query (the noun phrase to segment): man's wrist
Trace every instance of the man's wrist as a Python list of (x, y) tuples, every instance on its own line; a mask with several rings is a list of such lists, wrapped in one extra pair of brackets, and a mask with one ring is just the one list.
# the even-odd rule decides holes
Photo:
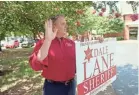
[(44, 43), (51, 44), (52, 40), (45, 39), (44, 42)]

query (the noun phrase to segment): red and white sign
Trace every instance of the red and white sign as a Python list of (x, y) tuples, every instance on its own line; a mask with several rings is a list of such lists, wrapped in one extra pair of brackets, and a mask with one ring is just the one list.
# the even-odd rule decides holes
[(103, 89), (104, 89), (109, 85), (115, 80), (116, 80), (116, 71), (115, 58), (116, 40), (115, 38), (108, 38), (110, 39), (105, 39), (103, 43), (99, 43), (99, 41), (80, 42), (76, 42), (76, 67), (77, 73), (77, 95), (94, 95)]

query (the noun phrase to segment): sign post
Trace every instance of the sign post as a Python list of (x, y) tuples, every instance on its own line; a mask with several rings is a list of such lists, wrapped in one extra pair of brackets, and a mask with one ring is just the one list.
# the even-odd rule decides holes
[(95, 95), (100, 91), (104, 89), (109, 85), (115, 80), (116, 80), (116, 69), (115, 58), (116, 40), (115, 38), (108, 38), (110, 39), (105, 39), (103, 43), (101, 43), (98, 41), (79, 42), (76, 42), (76, 60), (77, 84), (77, 95)]

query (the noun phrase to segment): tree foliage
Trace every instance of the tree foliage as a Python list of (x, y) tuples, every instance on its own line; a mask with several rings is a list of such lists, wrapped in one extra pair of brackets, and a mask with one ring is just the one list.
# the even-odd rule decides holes
[(66, 17), (68, 25), (68, 30), (71, 34), (77, 32), (77, 33), (81, 33), (92, 29), (96, 29), (98, 32), (99, 33), (103, 34), (107, 32), (120, 32), (123, 26), (123, 24), (121, 20), (117, 18), (118, 19), (108, 19), (107, 17), (97, 16), (93, 14), (89, 11), (88, 13), (88, 9), (91, 7), (97, 8), (100, 7), (104, 7), (99, 5), (103, 5), (106, 6), (106, 4), (112, 6), (110, 7), (114, 7), (116, 3), (116, 1), (114, 2), (107, 2), (103, 1), (99, 3), (97, 1), (97, 3), (89, 1), (64, 1), (38, 1), (40, 2), (35, 1), (31, 2), (27, 1), (13, 1), (15, 2), (9, 1), (4, 1), (0, 2), (0, 18), (1, 22), (0, 23), (0, 33), (1, 37), (3, 37), (11, 32), (14, 32), (14, 34), (19, 35), (26, 35), (28, 36), (33, 35), (35, 39), (35, 35), (39, 32), (45, 31), (44, 30), (44, 21), (50, 17), (58, 14), (62, 14)]
[(40, 31), (43, 31), (44, 28), (43, 27), (44, 21), (49, 18), (49, 17), (57, 14), (61, 14), (65, 15), (66, 18), (68, 22), (69, 26), (69, 31), (74, 31), (75, 28), (74, 27), (73, 23), (75, 23), (77, 19), (82, 17), (85, 15), (83, 14), (77, 13), (77, 11), (86, 11), (87, 8), (91, 6), (92, 6), (93, 3), (91, 2), (72, 2), (68, 1), (66, 2), (58, 1), (60, 2), (56, 1), (37, 2), (33, 1), (34, 2), (23, 1), (25, 2), (19, 1), (13, 2), (7, 1), (5, 2), (1, 2), (0, 11), (0, 17), (1, 23), (0, 21), (1, 28), (0, 26), (0, 31), (3, 32), (10, 33), (7, 31), (13, 32), (19, 35), (20, 34), (30, 34), (32, 33), (34, 35)]
[(78, 26), (77, 30), (80, 32), (89, 31), (96, 30), (97, 34), (104, 35), (102, 34), (111, 33), (118, 32), (122, 32), (124, 28), (124, 21), (120, 19), (122, 18), (114, 16), (110, 18), (108, 17), (110, 16), (98, 16), (98, 14), (92, 14), (92, 10), (90, 7), (86, 13), (86, 17), (84, 19), (80, 19), (80, 24), (81, 24), (79, 28)]

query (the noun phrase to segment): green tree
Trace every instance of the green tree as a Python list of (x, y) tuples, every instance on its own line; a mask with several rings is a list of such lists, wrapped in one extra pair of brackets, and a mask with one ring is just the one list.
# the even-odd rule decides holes
[(12, 2), (10, 1), (3, 1), (2, 3), (1, 1), (0, 12), (0, 21), (1, 19), (0, 26), (0, 39), (4, 38), (4, 36), (11, 33), (12, 32), (17, 35), (25, 35), (29, 36), (33, 35), (34, 39), (36, 35), (36, 34), (41, 31), (44, 31), (43, 25), (45, 20), (49, 18), (49, 17), (57, 14), (61, 14), (65, 15), (69, 25), (69, 28), (68, 28), (70, 32), (74, 32), (76, 26), (72, 23), (75, 23), (77, 19), (82, 17), (84, 16), (84, 12), (88, 7), (92, 6), (93, 3), (89, 1), (90, 2), (74, 2), (66, 1), (68, 2), (57, 1), (51, 2), (53, 1), (45, 2), (37, 2), (19, 1)]
[(83, 20), (81, 17), (80, 22), (80, 27), (77, 27), (77, 31), (83, 33), (81, 32), (96, 30), (97, 34), (104, 35), (102, 34), (111, 33), (118, 32), (122, 32), (124, 28), (124, 21), (122, 19), (115, 17), (109, 18), (109, 16), (99, 16), (96, 14), (92, 14), (92, 8), (90, 8), (86, 11), (85, 15), (86, 13), (86, 16)]
[[(4, 24), (7, 23), (9, 24), (9, 28), (6, 29), (12, 31), (17, 32), (19, 31), (25, 35), (27, 30), (32, 32), (35, 35), (38, 31), (42, 31), (43, 29), (44, 20), (45, 20), (51, 16), (58, 14), (62, 14), (66, 16), (67, 20), (70, 22), (67, 22), (71, 25), (73, 25), (73, 22), (77, 20), (76, 19), (81, 17), (84, 16), (83, 13), (87, 8), (87, 7), (92, 6), (92, 2), (69, 2), (71, 1), (65, 2), (60, 2), (62, 1), (56, 2), (58, 1), (52, 2), (30, 2), (24, 1), (26, 2), (3, 2), (3, 7), (1, 7), (1, 14), (5, 14), (1, 17), (2, 19), (5, 15), (6, 18), (8, 18), (3, 21), (3, 26), (6, 27), (8, 26)], [(78, 10), (82, 11), (82, 13), (77, 13)], [(27, 34), (29, 33), (28, 31)], [(6, 11), (6, 15), (5, 13)], [(26, 32), (23, 32), (24, 31)]]
[(98, 17), (94, 15), (90, 14), (90, 16), (87, 12), (88, 8), (93, 7), (98, 8), (95, 6), (100, 6), (100, 8), (101, 8), (100, 4), (106, 7), (106, 5), (111, 5), (109, 6), (114, 7), (117, 2), (105, 2), (103, 1), (99, 3), (100, 2), (82, 1), (48, 1), (44, 2), (40, 1), (39, 2), (33, 1), (34, 2), (24, 1), (13, 1), (15, 2), (9, 1), (4, 1), (0, 2), (0, 21), (1, 19), (0, 26), (0, 41), (6, 35), (10, 35), (11, 31), (12, 32), (17, 35), (22, 35), (31, 36), (33, 35), (34, 40), (37, 33), (40, 32), (44, 31), (44, 26), (43, 28), (44, 22), (44, 21), (50, 17), (58, 14), (64, 14), (68, 22), (68, 30), (71, 34), (76, 32), (81, 33), (86, 31), (87, 30), (95, 29), (100, 33), (104, 32), (105, 34), (104, 30), (108, 32), (109, 28), (105, 28), (110, 24), (107, 24), (113, 22), (112, 20), (111, 22), (107, 21), (107, 17)]
[[(18, 24), (15, 19), (16, 17), (16, 15), (14, 15), (14, 10), (16, 10), (16, 7), (14, 3), (12, 2), (0, 2), (0, 43), (2, 39), (3, 40), (5, 36), (9, 34), (9, 30), (11, 32), (15, 30), (16, 29), (17, 29), (16, 25)], [(1, 47), (0, 45), (0, 49), (1, 51)]]

